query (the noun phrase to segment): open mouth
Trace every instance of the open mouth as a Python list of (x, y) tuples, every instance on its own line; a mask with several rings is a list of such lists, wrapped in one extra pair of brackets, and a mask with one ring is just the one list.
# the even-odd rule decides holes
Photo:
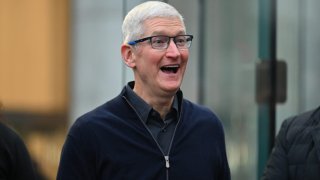
[(159, 69), (163, 72), (168, 73), (176, 73), (178, 70), (180, 66), (178, 65), (169, 65), (167, 66), (163, 66)]

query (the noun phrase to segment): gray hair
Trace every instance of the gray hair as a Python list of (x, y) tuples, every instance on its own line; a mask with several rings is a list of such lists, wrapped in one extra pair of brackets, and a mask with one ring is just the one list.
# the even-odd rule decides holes
[(124, 20), (122, 26), (122, 30), (123, 42), (127, 42), (138, 39), (144, 32), (143, 24), (145, 20), (159, 17), (170, 18), (179, 18), (182, 23), (185, 30), (185, 27), (184, 20), (181, 14), (172, 6), (166, 3), (158, 1), (148, 1), (134, 7), (131, 11), (129, 11)]

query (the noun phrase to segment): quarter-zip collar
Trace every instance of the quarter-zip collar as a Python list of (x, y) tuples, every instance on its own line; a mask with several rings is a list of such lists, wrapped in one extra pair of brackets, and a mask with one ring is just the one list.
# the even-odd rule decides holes
[[(170, 157), (170, 153), (172, 145), (176, 132), (177, 128), (179, 125), (181, 120), (182, 102), (183, 98), (182, 91), (179, 90), (176, 94), (174, 99), (173, 106), (177, 112), (177, 122), (174, 129), (173, 134), (169, 142), (168, 152), (164, 152), (163, 150), (153, 135), (149, 128), (147, 127), (146, 122), (148, 118), (149, 113), (152, 111), (152, 107), (151, 107), (144, 101), (138, 96), (135, 94), (133, 90), (132, 90), (134, 86), (134, 82), (129, 82), (122, 92), (122, 96), (133, 109), (137, 114), (144, 126), (152, 137), (161, 152), (162, 152), (164, 159), (166, 171), (166, 180), (169, 180)], [(143, 107), (136, 108), (136, 106), (140, 106), (140, 105)], [(139, 104), (139, 102), (143, 104), (143, 105)], [(138, 103), (138, 105), (136, 104), (134, 103)]]
[[(134, 85), (134, 81), (131, 81), (126, 85), (124, 90), (125, 92), (124, 96), (125, 96), (132, 105), (137, 111), (137, 112), (145, 124), (146, 123), (147, 123), (150, 113), (153, 109), (149, 104), (148, 104), (140, 97), (133, 91)], [(177, 113), (175, 114), (177, 115), (176, 119), (179, 119), (179, 113), (180, 115), (179, 108), (179, 104), (177, 95), (175, 95), (172, 107)]]

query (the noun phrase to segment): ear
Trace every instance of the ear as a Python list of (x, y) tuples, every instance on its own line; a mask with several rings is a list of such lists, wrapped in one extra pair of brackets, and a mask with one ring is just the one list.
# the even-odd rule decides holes
[(136, 66), (135, 63), (135, 55), (134, 55), (132, 47), (128, 45), (124, 44), (121, 45), (121, 50), (122, 58), (124, 62), (128, 67), (133, 68)]

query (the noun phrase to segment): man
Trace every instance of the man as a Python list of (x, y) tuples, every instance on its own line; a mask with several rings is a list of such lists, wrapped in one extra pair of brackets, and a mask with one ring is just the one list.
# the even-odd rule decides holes
[(134, 71), (134, 81), (127, 84), (118, 96), (99, 107), (77, 119), (70, 131), (64, 145), (58, 172), (57, 179), (133, 179), (146, 180), (165, 179), (177, 180), (198, 179), (219, 180), (230, 179), (230, 175), (225, 148), (224, 134), (222, 125), (218, 118), (209, 109), (194, 104), (183, 98), (180, 88), (189, 56), (189, 49), (193, 36), (187, 35), (183, 19), (175, 8), (165, 3), (157, 1), (150, 1), (137, 6), (128, 13), (124, 20), (122, 28), (123, 34), (123, 43), (121, 47), (122, 56), (125, 64)]
[(320, 107), (315, 109), (290, 118), (283, 122), (281, 128), (277, 137), (275, 146), (270, 156), (262, 179), (266, 180), (319, 180), (320, 178), (320, 111)]
[[(36, 175), (32, 163), (28, 150), (23, 141), (18, 134), (9, 127), (6, 124), (2, 123), (2, 117), (0, 111), (0, 180), (36, 180)], [(1, 103), (0, 108), (1, 110)]]

